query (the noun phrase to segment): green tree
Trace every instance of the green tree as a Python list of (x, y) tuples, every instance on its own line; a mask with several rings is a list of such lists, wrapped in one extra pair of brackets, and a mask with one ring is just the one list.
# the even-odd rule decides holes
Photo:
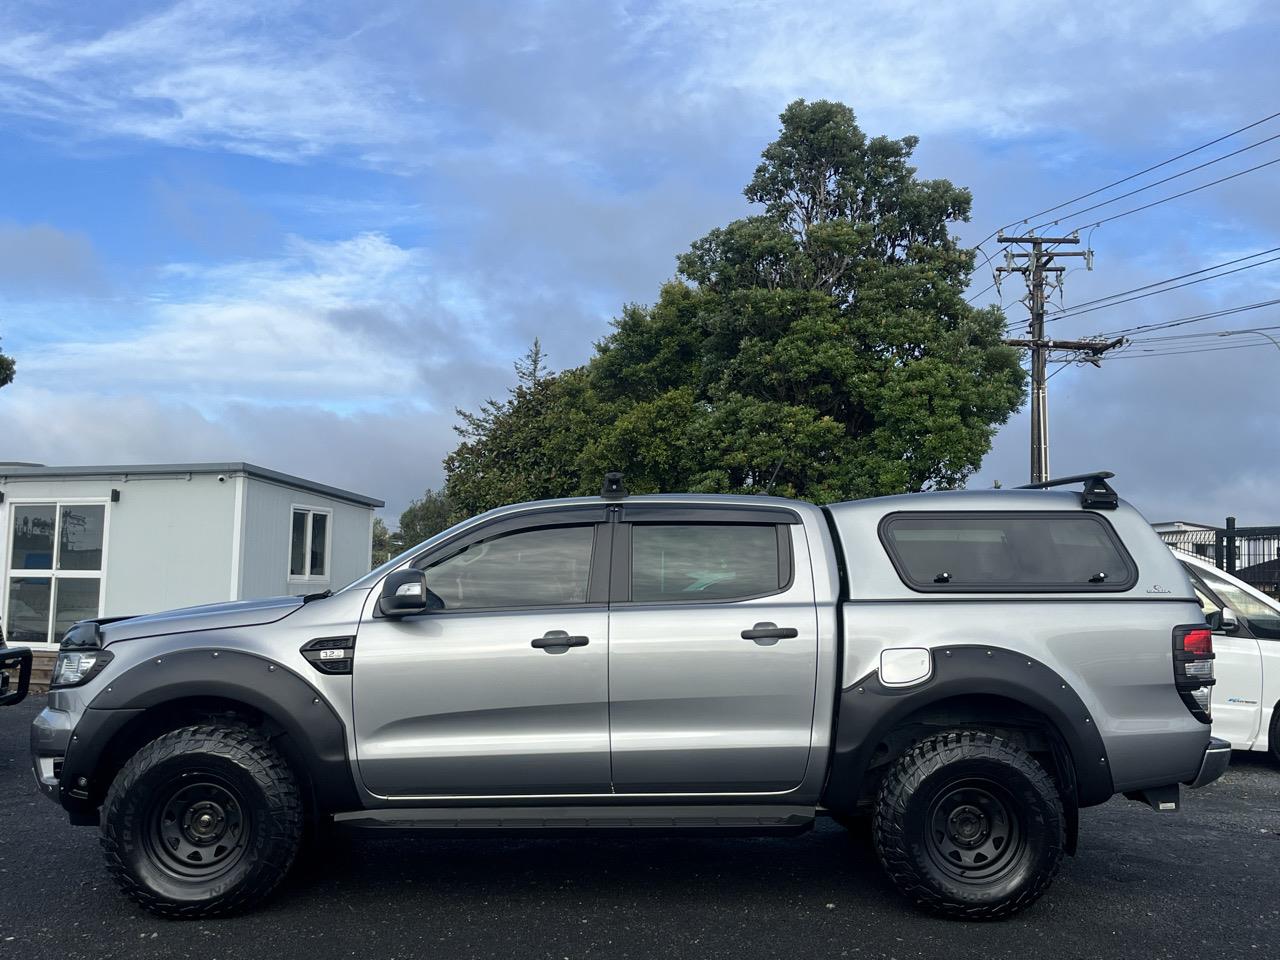
[(14, 360), (0, 351), (0, 387), (6, 386), (12, 382), (14, 378), (16, 365)]
[(455, 428), (462, 439), (459, 445), (444, 461), (447, 478), (445, 490), (456, 520), (510, 502), (575, 495), (583, 482), (582, 450), (598, 428), (591, 415), (593, 401), (586, 372), (580, 368), (553, 375), (545, 374), (545, 357), (537, 340), (522, 360), (516, 364), (517, 382), (504, 400), (489, 400), (475, 413), (459, 410), (460, 424)]
[(391, 534), (385, 523), (381, 518), (375, 517), (373, 522), (371, 552), (371, 568), (385, 562), (396, 553), (396, 546)]
[(778, 492), (822, 502), (961, 484), (980, 464), (994, 434), (1024, 400), (1024, 379), (1016, 351), (1002, 344), (1004, 317), (997, 308), (973, 309), (962, 298), (975, 258), (950, 237), (948, 225), (968, 218), (972, 195), (946, 180), (920, 180), (909, 161), (917, 140), (865, 137), (849, 108), (839, 103), (796, 101), (783, 112), (780, 137), (766, 148), (745, 195), (761, 212), (709, 232), (677, 260), (679, 277), (663, 287), (653, 307), (627, 306), (585, 367), (520, 381), (506, 400), (463, 417), (463, 443), (446, 462), (448, 491), (466, 490), (457, 503), (468, 511), (519, 500), (596, 491), (604, 469), (622, 469), (632, 491)]
[(398, 538), (399, 544), (403, 547), (413, 546), (431, 537), (450, 526), (452, 509), (449, 499), (444, 492), (427, 488), (422, 497), (413, 500), (400, 516)]

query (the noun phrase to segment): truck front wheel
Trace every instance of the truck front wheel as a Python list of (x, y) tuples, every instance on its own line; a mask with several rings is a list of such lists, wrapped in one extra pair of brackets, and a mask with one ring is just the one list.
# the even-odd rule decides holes
[(108, 869), (124, 892), (154, 914), (178, 918), (199, 918), (229, 913), (256, 904), (270, 894), (285, 876), (297, 853), (303, 822), (300, 794), (291, 769), (266, 738), (249, 726), (236, 723), (210, 723), (190, 726), (164, 734), (141, 748), (123, 767), (108, 792), (102, 811), (101, 840)]
[(952, 730), (920, 740), (896, 761), (881, 785), (874, 812), (874, 841), (881, 863), (899, 890), (922, 906), (946, 916), (969, 919), (995, 919), (1009, 916), (1034, 902), (1046, 890), (1059, 868), (1065, 845), (1065, 820), (1059, 791), (1050, 775), (1021, 747), (995, 734), (971, 730)]

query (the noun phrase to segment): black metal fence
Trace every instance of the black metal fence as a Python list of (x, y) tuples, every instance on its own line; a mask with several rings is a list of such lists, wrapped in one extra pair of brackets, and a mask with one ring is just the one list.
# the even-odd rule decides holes
[(1237, 527), (1234, 517), (1228, 517), (1224, 527), (1207, 527), (1165, 531), (1160, 534), (1164, 541), (1176, 550), (1199, 557), (1274, 597), (1280, 597), (1280, 526), (1250, 527)]

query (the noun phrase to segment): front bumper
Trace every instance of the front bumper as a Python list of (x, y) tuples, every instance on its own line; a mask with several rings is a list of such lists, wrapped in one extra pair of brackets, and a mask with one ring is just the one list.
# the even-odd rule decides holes
[(1211, 737), (1210, 742), (1205, 749), (1198, 774), (1193, 780), (1188, 782), (1188, 786), (1194, 789), (1208, 784), (1220, 778), (1229, 766), (1231, 754), (1231, 745), (1228, 741), (1215, 737)]
[(33, 772), (37, 785), (45, 796), (56, 803), (61, 801), (60, 785), (65, 757), (73, 735), (74, 719), (70, 712), (58, 709), (51, 705), (44, 708), (32, 722), (30, 733), (31, 757)]

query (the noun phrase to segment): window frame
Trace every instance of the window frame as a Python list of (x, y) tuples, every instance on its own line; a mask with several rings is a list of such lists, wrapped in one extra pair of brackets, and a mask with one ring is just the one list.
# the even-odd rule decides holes
[[(776, 515), (731, 514), (717, 515), (715, 511), (707, 511), (703, 514), (682, 511), (679, 515), (669, 516), (666, 511), (655, 510), (651, 515), (638, 514), (625, 522), (617, 524), (618, 529), (614, 537), (611, 573), (610, 604), (631, 608), (666, 607), (673, 605), (724, 605), (762, 599), (786, 593), (793, 587), (795, 580), (794, 549), (789, 520), (782, 520)], [(657, 600), (632, 600), (632, 531), (635, 526), (757, 526), (774, 528), (778, 549), (778, 589), (729, 598), (674, 597)]]
[[(584, 507), (560, 509), (501, 516), (469, 528), (458, 535), (419, 554), (398, 569), (426, 569), (481, 541), (547, 527), (587, 526), (593, 528), (592, 544), (586, 601), (581, 603), (480, 607), (450, 610), (432, 610), (399, 618), (407, 622), (426, 617), (456, 617), (476, 614), (515, 613), (570, 609), (607, 608), (610, 577), (609, 561), (616, 523), (611, 522), (605, 509), (595, 506)], [(375, 602), (372, 614), (373, 619), (382, 619), (384, 615)]]
[[(332, 579), (333, 509), (329, 507), (322, 507), (293, 503), (290, 508), (287, 535), (288, 548), (286, 560), (287, 582), (303, 584), (328, 583)], [(308, 515), (303, 549), (307, 573), (299, 575), (292, 572), (292, 538), (294, 514), (302, 512)], [(326, 515), (326, 529), (324, 567), (324, 573), (320, 575), (311, 574), (311, 548), (314, 525), (314, 517), (317, 513)]]
[[(1094, 511), (1050, 510), (978, 510), (968, 511), (946, 510), (904, 510), (887, 513), (877, 524), (877, 534), (884, 550), (902, 583), (916, 593), (955, 594), (1082, 594), (1127, 592), (1138, 584), (1139, 570), (1130, 552), (1109, 521)], [(898, 553), (890, 534), (893, 523), (905, 519), (930, 519), (947, 520), (1006, 517), (1046, 520), (1066, 518), (1081, 519), (1098, 525), (1121, 559), (1128, 574), (1125, 579), (1097, 584), (1033, 584), (993, 581), (983, 584), (921, 582), (912, 577)]]
[[(57, 648), (58, 642), (52, 639), (56, 625), (57, 607), (57, 579), (98, 579), (99, 583), (97, 617), (104, 616), (109, 552), (109, 542), (113, 502), (109, 497), (32, 497), (14, 498), (6, 497), (4, 503), (6, 510), (4, 516), (3, 557), (0, 561), (0, 598), (4, 638), (12, 637), (10, 623), (11, 613), (9, 601), (11, 584), (14, 579), (46, 578), (50, 580), (50, 605), (45, 641), (23, 641), (24, 645), (31, 645), (40, 648)], [(92, 506), (103, 505), (103, 529), (100, 567), (96, 570), (58, 570), (61, 542), (62, 511), (64, 507)], [(40, 569), (16, 568), (12, 566), (12, 554), (15, 523), (15, 507), (53, 505), (55, 517), (52, 567)]]
[[(1205, 577), (1203, 572), (1188, 564), (1182, 564), (1192, 580), (1193, 588), (1205, 594), (1207, 599), (1217, 604), (1219, 610), (1230, 607), (1240, 621), (1243, 633), (1250, 638), (1263, 642), (1280, 643), (1280, 637), (1272, 636), (1268, 627), (1261, 627), (1265, 634), (1260, 634), (1254, 625), (1255, 617), (1244, 613), (1236, 606), (1232, 606), (1220, 592), (1210, 582), (1213, 576)], [(1228, 586), (1238, 589), (1228, 582)], [(1250, 598), (1258, 602), (1256, 598)]]

